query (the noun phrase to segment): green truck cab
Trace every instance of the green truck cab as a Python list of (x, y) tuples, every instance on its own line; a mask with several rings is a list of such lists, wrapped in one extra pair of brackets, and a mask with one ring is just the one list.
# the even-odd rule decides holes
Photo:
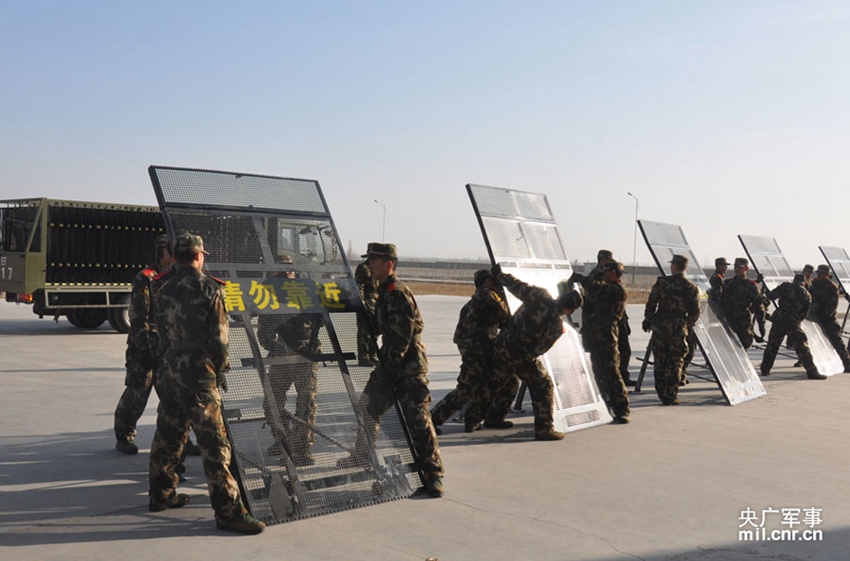
[(35, 198), (0, 201), (0, 292), (5, 293), (6, 301), (32, 305), (34, 314), (58, 318), (64, 315), (74, 326), (92, 330), (107, 321), (113, 328), (126, 333), (130, 327), (127, 310), (133, 277), (153, 261), (153, 250), (155, 237), (165, 232), (164, 220), (158, 207)]

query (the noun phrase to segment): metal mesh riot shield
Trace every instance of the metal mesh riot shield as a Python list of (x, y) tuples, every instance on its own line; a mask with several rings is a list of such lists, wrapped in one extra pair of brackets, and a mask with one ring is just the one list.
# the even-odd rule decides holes
[(848, 288), (850, 288), (850, 257), (844, 248), (825, 246), (819, 246), (819, 249), (833, 271), (836, 279), (843, 292), (847, 293)]
[(666, 275), (672, 255), (679, 254), (688, 257), (690, 264), (685, 276), (700, 288), (700, 317), (695, 326), (695, 331), (700, 349), (725, 398), (731, 406), (766, 395), (766, 391), (757, 374), (754, 367), (740, 341), (728, 325), (720, 306), (707, 298), (707, 292), (711, 286), (688, 243), (681, 226), (640, 220), (638, 223), (645, 241), (661, 273)]
[[(749, 258), (754, 270), (764, 278), (765, 286), (771, 290), (783, 282), (793, 282), (794, 273), (778, 244), (774, 238), (743, 235), (739, 235), (738, 238)], [(807, 338), (814, 362), (820, 373), (829, 376), (843, 372), (844, 368), (840, 358), (825, 336), (820, 326), (810, 320), (806, 319), (801, 322), (801, 327)]]
[(225, 281), (226, 302), (230, 321), (230, 370), (227, 393), (223, 393), (224, 415), (245, 500), (253, 516), (268, 523), (283, 522), (409, 496), (422, 486), (405, 429), (397, 409), (382, 416), (379, 433), (362, 466), (340, 461), (353, 452), (358, 430), (368, 419), (357, 402), (373, 368), (366, 358), (358, 357), (358, 314), (365, 310), (321, 189), (316, 181), (154, 166), (148, 170), (170, 234), (188, 231), (202, 236), (209, 255), (204, 266), (208, 273)]
[[(545, 195), (477, 185), (466, 185), (467, 190), (480, 225), (492, 262), (499, 263), (504, 272), (510, 273), (528, 283), (545, 288), (553, 295), (557, 295), (557, 283), (572, 276), (572, 268), (564, 250), (554, 218)], [(555, 389), (554, 413), (556, 430), (567, 432), (609, 423), (612, 419), (590, 372), (578, 332), (565, 322), (564, 333), (547, 353), (540, 357), (553, 380)], [(513, 313), (521, 303), (507, 292), (509, 307)]]

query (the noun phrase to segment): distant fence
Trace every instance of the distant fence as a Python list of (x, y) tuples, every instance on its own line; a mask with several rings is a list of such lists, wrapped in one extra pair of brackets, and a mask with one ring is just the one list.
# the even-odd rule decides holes
[[(456, 261), (400, 259), (398, 269), (399, 276), (402, 280), (426, 282), (438, 282), (471, 284), (474, 272), (479, 269), (490, 268), (490, 263), (486, 261), (472, 261), (468, 260)], [(626, 265), (627, 270), (623, 279), (627, 288), (640, 292), (650, 290), (659, 274), (658, 267), (641, 265), (634, 267)], [(587, 272), (595, 265), (591, 263), (573, 263), (573, 270)], [(707, 276), (712, 273), (714, 269), (706, 271)]]

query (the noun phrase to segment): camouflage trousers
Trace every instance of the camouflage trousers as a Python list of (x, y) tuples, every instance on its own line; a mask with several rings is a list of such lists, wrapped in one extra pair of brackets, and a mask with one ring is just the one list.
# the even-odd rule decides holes
[(554, 387), (550, 377), (539, 359), (509, 349), (503, 345), (497, 344), (494, 348), (491, 376), (485, 381), (482, 392), (474, 397), (467, 410), (466, 421), (471, 424), (482, 421), (486, 412), (487, 420), (496, 420), (499, 414), (503, 419), (510, 406), (510, 399), (504, 399), (510, 389), (515, 393), (518, 386), (517, 378), (526, 382), (531, 397), (535, 421), (535, 431), (539, 433), (552, 430), (554, 425), (553, 409)]
[(134, 440), (136, 433), (136, 426), (146, 407), (154, 384), (155, 375), (153, 370), (142, 365), (130, 363), (128, 358), (125, 380), (125, 389), (117, 405), (114, 415), (114, 430), (117, 441), (129, 441)]
[(594, 330), (594, 342), (590, 353), (592, 367), (600, 390), (606, 392), (615, 416), (628, 418), (630, 414), (630, 406), (627, 388), (621, 374), (618, 338), (611, 329), (606, 331), (603, 326)]
[[(316, 397), (317, 393), (317, 364), (303, 359), (307, 362), (272, 365), (269, 369), (268, 376), (277, 410), (278, 418), (274, 418), (268, 397), (263, 400), (263, 410), (276, 441), (286, 443), (292, 454), (309, 454), (309, 448), (314, 444), (313, 431), (315, 425), (317, 413)], [(296, 402), (294, 416), (286, 410), (287, 393), (294, 384), (296, 394)], [(300, 360), (296, 354), (277, 358), (287, 360)]]
[(811, 351), (808, 345), (807, 337), (798, 323), (785, 322), (775, 317), (770, 330), (766, 347), (764, 351), (760, 370), (763, 376), (769, 374), (773, 366), (783, 339), (787, 336), (789, 343), (793, 346), (800, 361), (803, 365), (807, 373), (816, 373), (817, 371)]
[(434, 425), (429, 412), (431, 397), (428, 385), (427, 373), (413, 370), (419, 365), (411, 364), (409, 369), (391, 373), (385, 371), (380, 366), (372, 372), (359, 401), (360, 408), (364, 415), (365, 426), (358, 430), (354, 454), (362, 458), (368, 457), (367, 442), (371, 443), (374, 449), (381, 418), (397, 401), (400, 407), (411, 438), (415, 455), (421, 470), (427, 478), (442, 477), (444, 470)]
[(468, 351), (462, 354), (462, 362), (455, 389), (450, 392), (430, 410), (433, 424), (437, 426), (444, 424), (450, 418), (478, 393), (482, 390), (483, 381), (489, 376), (491, 365), (491, 353), (483, 353)]
[(222, 415), (220, 394), (218, 388), (208, 385), (197, 385), (193, 391), (183, 391), (178, 387), (165, 385), (159, 388), (161, 396), (158, 412), (156, 432), (151, 447), (149, 470), (149, 494), (152, 501), (165, 504), (175, 498), (178, 476), (175, 469), (178, 464), (189, 435), (190, 426), (194, 427), (201, 455), (212, 506), (219, 521), (226, 521), (247, 512), (241, 501), (238, 485), (229, 469), (231, 460), (231, 448)]
[(369, 367), (376, 365), (378, 360), (375, 337), (372, 332), (369, 318), (365, 312), (358, 312), (356, 316), (357, 320), (357, 355), (359, 365)]
[(817, 320), (818, 325), (820, 325), (825, 335), (840, 357), (845, 368), (850, 367), (850, 357), (844, 343), (841, 333), (841, 328), (835, 318), (826, 318)]
[(680, 382), (684, 382), (687, 377), (687, 371), (694, 357), (697, 346), (697, 337), (694, 329), (689, 329), (687, 338), (688, 350), (683, 362), (683, 365), (680, 378)]
[(677, 399), (683, 364), (689, 349), (687, 339), (686, 328), (681, 331), (670, 334), (662, 334), (654, 333), (651, 339), (651, 343), (654, 360), (654, 375), (656, 392), (660, 400), (666, 404), (671, 403)]
[(630, 379), (629, 365), (632, 352), (628, 336), (624, 331), (621, 324), (620, 330), (620, 334), (618, 338), (619, 364), (619, 371), (620, 375), (624, 381), (629, 381)]

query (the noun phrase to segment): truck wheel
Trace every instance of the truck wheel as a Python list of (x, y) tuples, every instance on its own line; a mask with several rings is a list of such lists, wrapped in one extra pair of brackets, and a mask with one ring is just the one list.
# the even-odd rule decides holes
[(106, 310), (94, 308), (95, 309), (90, 308), (88, 309), (80, 309), (72, 311), (67, 314), (69, 321), (74, 325), (83, 329), (95, 329), (104, 323), (107, 318)]
[[(107, 315), (107, 319), (111, 327), (120, 333), (128, 333), (130, 329), (129, 309), (128, 305), (116, 308), (109, 308)], [(118, 300), (118, 304), (128, 304), (129, 300), (129, 296), (124, 296)]]

